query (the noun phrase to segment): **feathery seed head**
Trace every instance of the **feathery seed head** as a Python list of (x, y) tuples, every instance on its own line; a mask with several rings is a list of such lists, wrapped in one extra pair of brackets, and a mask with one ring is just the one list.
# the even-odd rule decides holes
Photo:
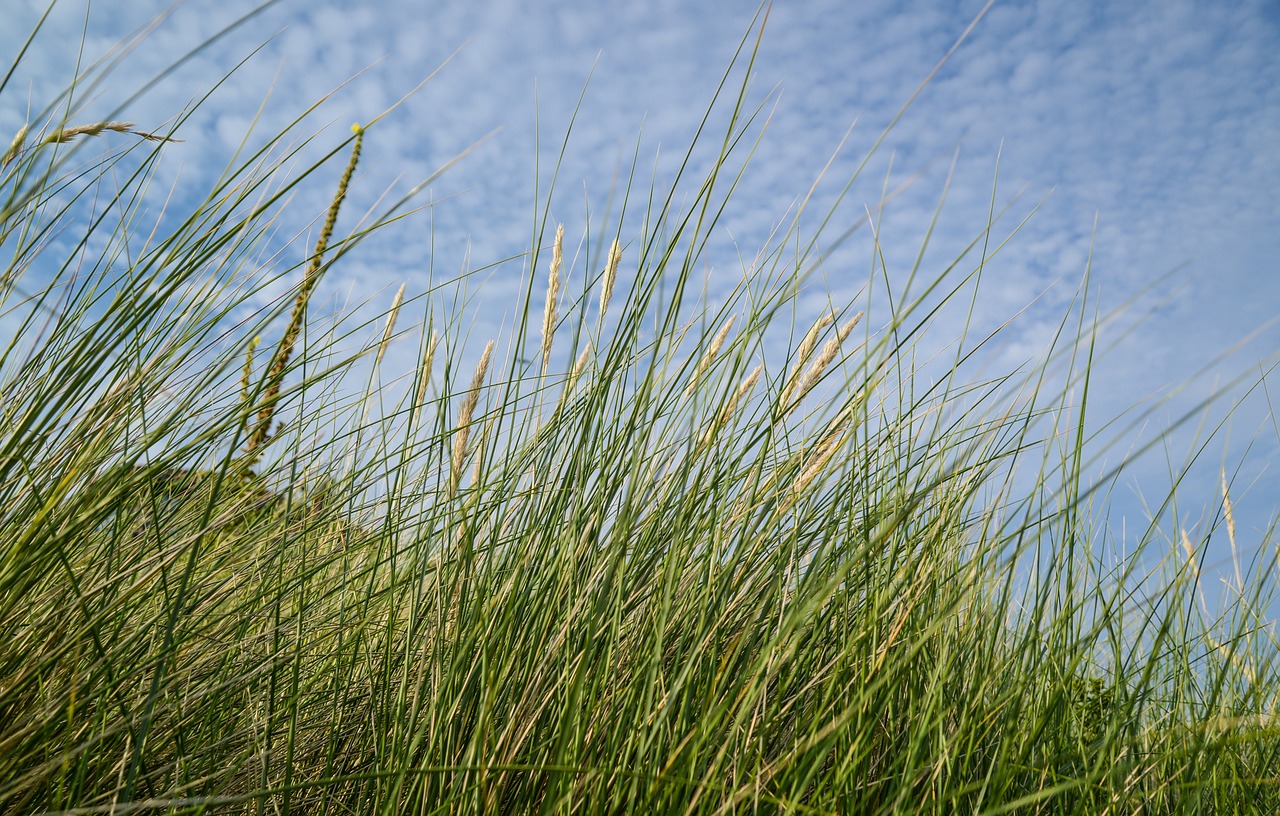
[(475, 406), (478, 400), (479, 391), (486, 377), (495, 341), (491, 339), (487, 344), (478, 363), (471, 382), (467, 396), (463, 403), (460, 413), (460, 426), (469, 424)]
[(107, 121), (86, 125), (82, 125), (65, 128), (56, 128), (47, 134), (42, 140), (41, 144), (53, 144), (66, 143), (79, 136), (97, 136), (106, 131), (135, 135), (149, 141), (173, 142), (182, 141), (172, 138), (134, 129), (134, 123), (128, 122)]
[(571, 380), (575, 381), (580, 376), (586, 365), (591, 351), (591, 345), (589, 340), (576, 362), (571, 374)]
[(619, 241), (615, 238), (612, 243), (610, 250), (602, 284), (602, 289), (600, 297), (600, 321), (603, 322), (612, 293), (621, 256), (621, 247)]
[(402, 284), (395, 296), (387, 318), (383, 336), (379, 346), (375, 361), (375, 368), (381, 363), (386, 349), (393, 333), (395, 324), (401, 304), (404, 292), (407, 284)]
[(692, 394), (702, 376), (714, 362), (720, 351), (736, 319), (736, 315), (732, 315), (723, 325), (700, 360), (693, 376), (684, 393), (684, 398), (688, 399)]
[(804, 337), (798, 350), (795, 364), (793, 370), (793, 375), (806, 362), (816, 346), (821, 332), (834, 321), (834, 315), (829, 312), (819, 317)]
[(1227, 527), (1228, 537), (1232, 555), (1232, 562), (1234, 567), (1238, 590), (1243, 590), (1244, 586), (1236, 544), (1236, 527), (1232, 502), (1229, 495), (1229, 488), (1226, 478), (1224, 467), (1221, 473), (1224, 517)]
[(818, 358), (811, 363), (802, 376), (795, 384), (795, 388), (788, 387), (784, 392), (783, 398), (780, 403), (788, 413), (795, 410), (799, 403), (821, 378), (828, 366), (834, 361), (844, 341), (860, 321), (862, 316), (860, 311), (837, 330), (836, 334), (828, 340)]
[(472, 473), (472, 484), (477, 486), (480, 482), (483, 469), (484, 456), (487, 440), (489, 439), (494, 422), (494, 418), (491, 417), (485, 424), (476, 450)]
[(852, 331), (860, 322), (863, 316), (863, 312), (858, 312), (840, 328), (838, 333), (841, 343), (845, 340)]
[(841, 424), (823, 438), (814, 452), (810, 463), (799, 475), (793, 483), (792, 488), (793, 494), (802, 493), (826, 467), (837, 450), (844, 437), (845, 426)]
[(1221, 486), (1223, 502), (1224, 517), (1227, 527), (1229, 541), (1234, 553), (1236, 537), (1235, 539), (1236, 526), (1234, 518), (1233, 507), (1229, 494), (1229, 490), (1225, 474), (1225, 469), (1223, 469), (1221, 475)]
[(834, 321), (834, 316), (829, 312), (820, 316), (805, 335), (797, 351), (796, 356), (782, 393), (779, 400), (779, 404), (784, 406), (788, 404), (791, 397), (800, 381), (798, 377), (803, 367), (816, 346), (821, 332)]
[(735, 412), (739, 403), (752, 389), (762, 374), (765, 365), (760, 364), (742, 381), (737, 389), (721, 409), (716, 420), (703, 434), (699, 442), (699, 448), (705, 447), (720, 429), (727, 425)]
[(762, 374), (765, 365), (760, 364), (744, 379), (726, 407), (732, 412), (740, 399), (750, 392)]
[(555, 410), (558, 412), (567, 400), (569, 395), (585, 368), (590, 356), (591, 348), (589, 340), (577, 359), (572, 370), (564, 383), (561, 395), (557, 403)]
[(542, 332), (542, 345), (541, 350), (543, 371), (545, 372), (548, 366), (553, 334), (557, 317), (557, 308), (563, 252), (563, 241), (564, 229), (563, 225), (558, 225), (553, 246), (553, 256), (551, 261)]
[(12, 141), (10, 146), (0, 161), (0, 167), (7, 167), (20, 153), (25, 143), (26, 136), (28, 132), (28, 125), (24, 124), (17, 132)]
[(66, 128), (56, 128), (47, 134), (43, 141), (47, 144), (65, 143), (81, 135), (94, 136), (100, 135), (104, 131), (111, 131), (121, 133), (127, 133), (134, 123), (129, 122), (100, 122), (95, 124), (75, 126)]
[(860, 312), (838, 329), (836, 335), (829, 339), (824, 346), (821, 354), (811, 367), (812, 379), (817, 379), (836, 357), (841, 346), (861, 318)]
[(1198, 579), (1200, 574), (1196, 554), (1196, 549), (1190, 540), (1185, 529), (1181, 529), (1181, 544), (1194, 574)]
[(434, 358), (438, 342), (437, 332), (433, 329), (421, 367), (418, 386), (412, 416), (412, 424), (416, 425), (418, 417), (424, 402), (427, 388), (431, 378)]
[(467, 443), (474, 410), (478, 402), (479, 392), (486, 375), (495, 341), (490, 340), (486, 346), (475, 372), (469, 389), (460, 406), (458, 425), (453, 447), (450, 486), (450, 496), (455, 495), (467, 453)]

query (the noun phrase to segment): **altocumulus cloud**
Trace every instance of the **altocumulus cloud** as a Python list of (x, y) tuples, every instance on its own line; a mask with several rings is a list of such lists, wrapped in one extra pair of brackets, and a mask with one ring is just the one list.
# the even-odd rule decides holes
[[(811, 200), (804, 227), (834, 207), (833, 237), (877, 205), (883, 186), (922, 174), (885, 212), (878, 229), (891, 283), (903, 284), (957, 152), (948, 198), (925, 260), (924, 275), (941, 269), (986, 223), (999, 156), (998, 207), (1022, 190), (1008, 226), (1046, 199), (1020, 233), (986, 269), (973, 320), (979, 334), (1035, 302), (1005, 333), (996, 361), (1015, 364), (1041, 350), (1070, 303), (1092, 252), (1092, 301), (1103, 314), (1140, 294), (1126, 327), (1102, 335), (1113, 350), (1095, 368), (1093, 416), (1108, 419), (1143, 397), (1173, 396), (1156, 407), (1144, 435), (1094, 443), (1099, 473), (1235, 376), (1265, 366), (1280, 343), (1280, 331), (1266, 325), (1280, 303), (1280, 152), (1280, 21), (1267, 0), (1225, 4), (1201, 0), (998, 2), (893, 130), (856, 187), (836, 205), (843, 180), (984, 3), (780, 1), (773, 6), (751, 81), (751, 103), (767, 105), (768, 126), (708, 256), (708, 298), (724, 297), (774, 227), (785, 223), (852, 123), (858, 123)], [(757, 9), (750, 2), (435, 2), (395, 0), (359, 8), (338, 0), (281, 0), (229, 38), (197, 56), (123, 114), (149, 127), (165, 121), (266, 42), (197, 112), (164, 167), (165, 179), (193, 196), (224, 165), (269, 93), (260, 132), (270, 133), (358, 72), (307, 124), (317, 128), (369, 120), (438, 68), (439, 74), (373, 133), (348, 212), (360, 213), (387, 187), (403, 191), (488, 135), (467, 158), (426, 190), (432, 228), (396, 227), (327, 284), (329, 295), (384, 309), (401, 280), (425, 290), (429, 265), (438, 278), (520, 256), (531, 248), (536, 190), (545, 192), (564, 130), (578, 112), (549, 217), (577, 236), (602, 234), (608, 196), (639, 146), (641, 180), (652, 170), (668, 184), (722, 75)], [(14, 82), (35, 100), (45, 100), (69, 81), (81, 33), (90, 60), (170, 6), (160, 0), (123, 4), (61, 2)], [(190, 0), (175, 7), (83, 111), (106, 113), (128, 93), (257, 4), (249, 0)], [(1251, 449), (1236, 512), (1256, 534), (1280, 502), (1275, 425)], [(873, 254), (868, 229), (823, 254), (819, 278), (840, 300), (864, 291)], [(498, 335), (509, 323), (522, 260), (494, 266), (469, 315), (476, 338)], [(1130, 524), (1143, 515), (1136, 489), (1162, 497), (1171, 466), (1157, 459), (1139, 464), (1111, 498)], [(1267, 420), (1266, 400), (1241, 400), (1229, 435), (1217, 441), (1232, 463)], [(0, 33), (0, 53), (13, 55), (45, 3), (21, 0)], [(1213, 503), (1220, 457), (1184, 484), (1193, 498)], [(932, 330), (939, 343), (959, 335), (965, 310), (952, 310)], [(26, 114), (7, 93), (0, 131), (16, 131)], [(1195, 436), (1179, 430), (1166, 443), (1176, 464)], [(413, 349), (392, 347), (386, 365), (409, 370)], [(1206, 415), (1210, 428), (1243, 393), (1238, 389)], [(828, 300), (809, 296), (800, 304), (816, 313)], [(1179, 391), (1190, 375), (1207, 365), (1210, 374)], [(328, 191), (316, 188), (314, 211), (321, 211)], [(623, 224), (624, 241), (639, 224)]]

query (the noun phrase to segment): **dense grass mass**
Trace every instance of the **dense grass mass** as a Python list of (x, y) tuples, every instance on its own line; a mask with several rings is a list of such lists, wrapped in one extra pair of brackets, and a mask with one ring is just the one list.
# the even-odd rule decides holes
[[(932, 308), (972, 283), (1002, 240), (992, 228), (914, 294), (862, 317), (863, 303), (834, 307), (811, 326), (786, 323), (819, 244), (792, 231), (762, 250), (752, 272), (716, 310), (690, 301), (693, 271), (732, 189), (754, 120), (737, 93), (719, 156), (687, 202), (633, 189), (570, 293), (563, 231), (538, 216), (518, 320), (509, 337), (468, 341), (443, 320), (405, 331), (400, 295), (353, 354), (333, 332), (304, 338), (309, 301), (322, 277), (399, 209), (342, 238), (332, 235), (366, 132), (360, 127), (321, 160), (292, 176), (288, 130), (230, 166), (199, 204), (153, 233), (138, 217), (155, 160), (182, 131), (151, 133), (125, 122), (76, 122), (77, 87), (14, 138), (0, 176), (1, 311), (9, 326), (0, 377), (0, 813), (1275, 813), (1280, 806), (1274, 643), (1262, 622), (1272, 568), (1256, 570), (1222, 614), (1210, 614), (1196, 587), (1204, 541), (1154, 530), (1115, 568), (1087, 512), (1084, 406), (1066, 395), (1087, 390), (1093, 335), (1080, 302), (1039, 369), (979, 381), (965, 370), (966, 340), (949, 378), (921, 381), (911, 353)], [(289, 297), (254, 312), (266, 283), (248, 273), (266, 252), (290, 189), (316, 173), (338, 186), (330, 207), (293, 202), (324, 225)], [(419, 333), (420, 363), (399, 404), (373, 413), (373, 390), (347, 402), (330, 384), (381, 366), (387, 343)]]

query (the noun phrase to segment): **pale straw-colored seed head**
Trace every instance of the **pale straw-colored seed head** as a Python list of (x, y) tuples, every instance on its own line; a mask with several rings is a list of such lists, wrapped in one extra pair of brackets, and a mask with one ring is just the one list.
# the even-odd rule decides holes
[(467, 445), (473, 414), (479, 399), (479, 393), (486, 375), (495, 341), (490, 340), (486, 346), (475, 372), (469, 389), (460, 406), (458, 424), (452, 454), (450, 489), (450, 495), (455, 495), (461, 476), (461, 470), (465, 462), (467, 451)]
[(612, 243), (603, 279), (600, 300), (600, 321), (603, 322), (612, 294), (621, 257), (621, 246), (616, 237)]
[(437, 349), (438, 339), (437, 332), (433, 329), (421, 367), (412, 418), (412, 423), (416, 425), (418, 417), (424, 402), (427, 388), (431, 380), (434, 358)]
[(107, 121), (85, 125), (81, 125), (64, 128), (57, 128), (50, 132), (43, 138), (42, 143), (47, 144), (66, 143), (79, 136), (97, 136), (106, 131), (134, 135), (149, 141), (172, 142), (182, 141), (168, 137), (134, 129), (134, 123), (130, 122)]
[(1198, 578), (1199, 573), (1198, 564), (1196, 556), (1196, 549), (1187, 534), (1185, 529), (1181, 529), (1181, 533), (1180, 542), (1187, 557), (1189, 563)]
[(28, 124), (24, 124), (16, 133), (8, 149), (0, 160), (0, 167), (7, 167), (21, 152), (24, 145), (29, 128)]
[(472, 472), (472, 485), (480, 485), (483, 468), (485, 449), (490, 436), (494, 421), (492, 417), (484, 426), (479, 443), (476, 448), (475, 457)]
[[(1188, 560), (1195, 583), (1198, 587), (1201, 580), (1201, 575), (1196, 554), (1196, 549), (1187, 534), (1185, 529), (1181, 529), (1181, 543)], [(1203, 591), (1199, 591), (1200, 601), (1203, 610), (1206, 615), (1208, 614), (1207, 601), (1204, 595)]]
[(553, 335), (557, 318), (557, 309), (562, 267), (564, 226), (558, 225), (553, 246), (553, 255), (550, 267), (542, 331), (542, 344), (541, 348), (542, 368), (544, 373), (548, 367)]
[(763, 373), (764, 365), (760, 364), (742, 381), (737, 389), (721, 409), (716, 420), (702, 435), (698, 447), (703, 448), (709, 444), (719, 430), (728, 424), (736, 411), (740, 402), (752, 389)]
[(694, 391), (700, 379), (715, 361), (736, 319), (736, 315), (732, 315), (722, 326), (701, 358), (695, 371), (684, 393), (684, 398), (688, 399)]
[(591, 348), (589, 340), (579, 356), (571, 373), (571, 380), (576, 381), (585, 368), (590, 356)]
[(763, 364), (759, 364), (741, 383), (738, 388), (722, 408), (717, 423), (722, 426), (728, 422), (737, 409), (740, 402), (753, 388), (761, 376), (764, 368)]
[(1223, 498), (1223, 504), (1224, 516), (1228, 532), (1229, 541), (1233, 550), (1235, 550), (1235, 533), (1236, 529), (1233, 511), (1233, 505), (1229, 495), (1229, 491), (1224, 468), (1221, 475), (1221, 486)]
[(818, 318), (803, 339), (797, 352), (796, 361), (793, 367), (792, 374), (797, 373), (815, 349), (820, 335), (834, 320), (834, 314), (828, 312)]
[(106, 131), (121, 133), (128, 133), (135, 123), (129, 122), (106, 121), (85, 125), (81, 125), (62, 128), (56, 128), (48, 133), (43, 140), (46, 144), (66, 143), (79, 136), (97, 136)]
[(792, 490), (794, 494), (802, 493), (817, 476), (824, 470), (839, 447), (840, 443), (844, 437), (845, 426), (842, 424), (826, 435), (816, 448), (809, 463), (793, 483)]
[(390, 341), (401, 304), (406, 284), (402, 284), (395, 296), (387, 318), (383, 336), (379, 346), (375, 361), (375, 368), (380, 365)]
[[(783, 494), (782, 499), (773, 512), (773, 518), (779, 518), (787, 513), (799, 501), (810, 484), (823, 472), (843, 441), (846, 425), (841, 423), (827, 433), (804, 461), (807, 462), (791, 484), (790, 489)], [(763, 487), (767, 489), (773, 482), (779, 471), (774, 471)]]
[(559, 411), (566, 401), (568, 397), (585, 368), (590, 357), (591, 345), (589, 341), (577, 359), (574, 366), (565, 382), (561, 395), (557, 403), (556, 410)]
[(834, 320), (833, 314), (825, 313), (818, 318), (804, 337), (798, 349), (784, 389), (778, 402), (784, 406), (788, 403), (798, 384), (800, 372), (815, 348), (821, 334)]
[(843, 343), (859, 322), (862, 316), (861, 311), (839, 328), (835, 335), (827, 341), (818, 357), (808, 367), (793, 389), (789, 389), (784, 392), (784, 398), (781, 403), (787, 413), (794, 411), (801, 401), (821, 378), (828, 366), (834, 361)]
[(1229, 543), (1231, 548), (1233, 563), (1237, 580), (1237, 588), (1243, 591), (1243, 581), (1236, 543), (1236, 528), (1232, 503), (1229, 495), (1229, 491), (1224, 468), (1221, 473), (1224, 518), (1227, 526)]

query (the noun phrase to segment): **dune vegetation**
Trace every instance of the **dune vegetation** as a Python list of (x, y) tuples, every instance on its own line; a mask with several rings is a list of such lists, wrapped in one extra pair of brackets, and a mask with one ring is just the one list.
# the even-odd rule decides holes
[[(970, 350), (1001, 338), (956, 338), (948, 376), (923, 378), (913, 353), (933, 309), (973, 287), (985, 263), (1016, 230), (997, 219), (944, 267), (920, 259), (908, 297), (833, 305), (813, 322), (794, 319), (823, 237), (790, 230), (761, 250), (748, 275), (714, 307), (698, 299), (697, 270), (760, 124), (731, 80), (712, 104), (729, 110), (717, 161), (684, 200), (635, 178), (617, 218), (587, 238), (572, 288), (567, 248), (586, 227), (538, 221), (508, 336), (468, 338), (456, 320), (412, 322), (404, 289), (377, 322), (341, 332), (308, 322), (316, 287), (405, 210), (403, 201), (344, 235), (338, 216), (362, 150), (374, 150), (378, 124), (300, 138), (289, 129), (244, 152), (178, 217), (143, 216), (155, 163), (183, 128), (76, 119), (81, 87), (102, 78), (93, 67), (11, 139), (0, 169), (0, 313), (5, 325), (0, 390), (0, 813), (432, 814), (437, 813), (1273, 813), (1280, 809), (1275, 642), (1264, 618), (1274, 566), (1259, 567), (1220, 612), (1203, 603), (1198, 570), (1210, 540), (1154, 527), (1117, 563), (1082, 472), (1089, 427), (1084, 404), (1097, 335), (1082, 299), (1064, 316), (1058, 341), (1034, 368), (981, 377), (966, 364)], [(416, 342), (419, 364), (397, 402), (371, 411), (387, 346)], [(297, 257), (291, 291), (263, 311), (262, 256)], [(286, 206), (318, 221), (318, 240), (283, 251), (272, 242)], [(337, 187), (329, 206), (290, 193), (313, 176)], [(332, 384), (356, 377), (372, 384), (351, 400)], [(1235, 541), (1230, 492), (1223, 490), (1224, 523)], [(309, 143), (328, 152), (293, 170)]]

